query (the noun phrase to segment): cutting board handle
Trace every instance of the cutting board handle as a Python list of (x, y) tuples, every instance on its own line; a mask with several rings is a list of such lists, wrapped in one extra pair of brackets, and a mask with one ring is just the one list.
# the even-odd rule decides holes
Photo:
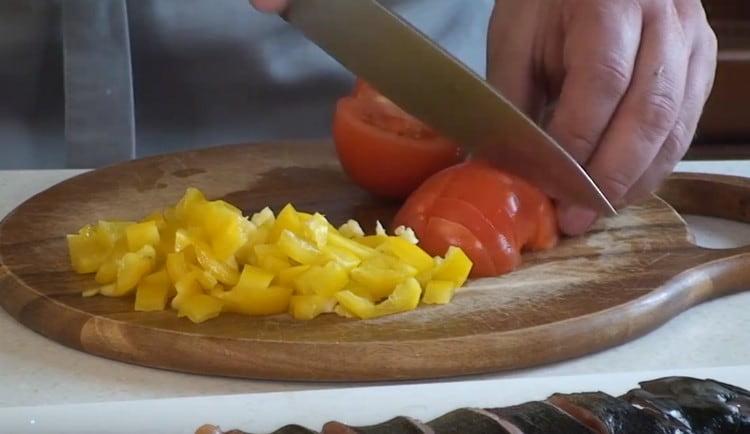
[[(694, 215), (719, 218), (750, 224), (750, 178), (722, 175), (695, 173), (674, 173), (663, 185), (657, 194), (682, 215)], [(699, 302), (744, 291), (750, 288), (750, 245), (732, 249), (720, 250), (711, 250), (714, 259), (693, 270), (707, 274), (711, 280), (711, 287), (701, 296)]]

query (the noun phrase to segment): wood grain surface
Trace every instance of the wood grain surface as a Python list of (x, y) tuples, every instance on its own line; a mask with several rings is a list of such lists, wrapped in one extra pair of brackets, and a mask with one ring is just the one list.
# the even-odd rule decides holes
[[(99, 219), (134, 219), (178, 200), (188, 186), (197, 186), (211, 198), (224, 198), (250, 213), (269, 204), (277, 210), (290, 200), (301, 210), (321, 211), (337, 223), (356, 217), (371, 226), (375, 219), (389, 220), (398, 205), (376, 200), (349, 183), (338, 167), (331, 144), (290, 143), (229, 146), (137, 160), (77, 176), (40, 193), (18, 207), (0, 225), (0, 304), (18, 321), (48, 338), (84, 352), (136, 364), (203, 374), (282, 380), (353, 381), (434, 378), (521, 368), (576, 357), (626, 342), (655, 328), (685, 310), (708, 299), (746, 289), (750, 280), (750, 260), (745, 248), (732, 251), (707, 250), (694, 246), (684, 221), (665, 201), (655, 198), (601, 222), (585, 237), (564, 240), (558, 248), (538, 255), (527, 255), (521, 269), (504, 277), (471, 281), (448, 306), (424, 307), (412, 312), (368, 321), (347, 320), (333, 315), (298, 322), (285, 315), (254, 318), (228, 314), (199, 325), (177, 318), (174, 312), (142, 313), (132, 311), (132, 299), (82, 298), (79, 292), (94, 285), (92, 275), (80, 276), (71, 272), (64, 235)], [(750, 222), (750, 183), (746, 179), (703, 175), (678, 175), (666, 184), (661, 195), (681, 210)]]

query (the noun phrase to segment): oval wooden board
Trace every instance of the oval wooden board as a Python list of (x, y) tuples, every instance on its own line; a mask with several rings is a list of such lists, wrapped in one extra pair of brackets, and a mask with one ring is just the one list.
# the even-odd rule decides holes
[[(527, 256), (521, 269), (504, 277), (472, 281), (450, 304), (369, 321), (349, 320), (330, 315), (306, 322), (293, 320), (286, 315), (256, 318), (229, 314), (197, 326), (171, 312), (141, 313), (132, 311), (132, 299), (82, 298), (79, 292), (94, 285), (92, 276), (78, 276), (70, 270), (64, 235), (99, 219), (136, 219), (153, 210), (175, 202), (189, 185), (199, 187), (211, 198), (223, 198), (251, 212), (270, 204), (277, 210), (289, 201), (302, 210), (321, 211), (337, 223), (355, 217), (372, 227), (375, 219), (389, 220), (397, 205), (375, 200), (349, 183), (340, 170), (331, 145), (301, 143), (230, 146), (139, 160), (83, 174), (52, 187), (19, 206), (0, 224), (0, 303), (16, 320), (53, 340), (88, 353), (142, 365), (205, 374), (288, 380), (395, 380), (461, 375), (525, 367), (574, 357), (622, 343), (655, 328), (683, 310), (706, 299), (737, 289), (749, 280), (741, 253), (703, 250), (693, 245), (683, 220), (663, 201), (656, 198), (602, 222), (586, 237), (564, 240), (558, 248), (537, 256)], [(671, 196), (688, 204), (693, 203), (674, 183)], [(743, 181), (739, 180), (740, 192), (747, 195)]]

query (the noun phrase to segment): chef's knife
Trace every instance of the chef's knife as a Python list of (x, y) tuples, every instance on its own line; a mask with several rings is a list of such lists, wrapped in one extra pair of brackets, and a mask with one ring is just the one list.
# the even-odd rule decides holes
[(581, 166), (549, 136), (479, 76), (408, 23), (374, 0), (293, 0), (282, 17), (352, 72), (366, 81), (403, 109), (445, 135), (455, 140), (474, 154), (488, 159), (498, 167), (529, 180), (554, 198), (596, 210), (605, 215), (615, 215), (614, 208)]

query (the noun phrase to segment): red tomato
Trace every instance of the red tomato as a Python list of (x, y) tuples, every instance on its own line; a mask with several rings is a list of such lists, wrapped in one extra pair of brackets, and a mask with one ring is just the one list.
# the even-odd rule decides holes
[(333, 126), (333, 136), (339, 158), (344, 170), (353, 181), (363, 188), (378, 196), (400, 199), (405, 198), (433, 174), (462, 160), (461, 150), (454, 142), (442, 137), (423, 123), (403, 111), (360, 79), (351, 95), (340, 99), (337, 103)]
[(555, 210), (549, 198), (536, 188), (519, 178), (503, 172), (483, 162), (473, 161), (459, 164), (441, 171), (429, 178), (409, 197), (394, 219), (393, 226), (405, 225), (412, 228), (420, 240), (420, 246), (432, 255), (443, 255), (450, 245), (461, 247), (474, 263), (472, 277), (496, 276), (511, 271), (520, 265), (522, 251), (549, 249), (557, 244), (558, 236)]

